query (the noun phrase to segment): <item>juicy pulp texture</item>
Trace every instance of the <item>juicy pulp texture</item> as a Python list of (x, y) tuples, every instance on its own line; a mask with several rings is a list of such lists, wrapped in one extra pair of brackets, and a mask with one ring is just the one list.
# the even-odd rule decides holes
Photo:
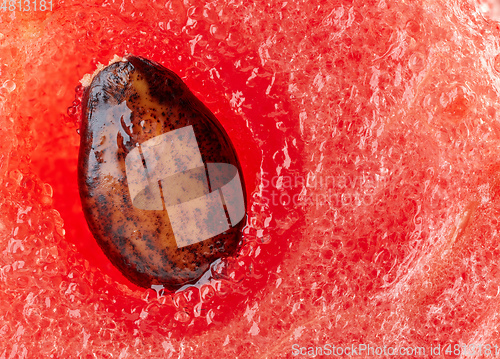
[[(0, 356), (41, 357), (191, 357), (288, 358), (294, 346), (359, 345), (410, 347), (464, 343), (498, 345), (499, 232), (499, 163), (500, 135), (498, 122), (499, 62), (499, 25), (481, 14), (468, 1), (303, 1), (207, 2), (196, 0), (98, 2), (59, 2), (51, 13), (0, 13), (0, 135), (0, 171), (2, 187), (0, 201), (0, 289)], [(249, 197), (249, 219), (243, 235), (245, 243), (237, 257), (214, 266), (212, 282), (161, 297), (132, 287), (107, 262), (86, 230), (76, 187), (77, 134), (74, 126), (64, 125), (64, 110), (73, 100), (73, 89), (83, 74), (93, 72), (98, 62), (107, 63), (114, 54), (136, 53), (163, 64), (177, 73), (222, 122), (234, 144), (241, 161)]]

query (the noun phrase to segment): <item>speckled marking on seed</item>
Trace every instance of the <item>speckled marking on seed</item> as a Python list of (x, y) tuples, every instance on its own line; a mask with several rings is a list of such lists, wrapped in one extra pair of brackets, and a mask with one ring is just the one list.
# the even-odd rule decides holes
[[(79, 160), (79, 183), (81, 200), (87, 221), (95, 238), (112, 263), (130, 280), (139, 286), (148, 287), (154, 284), (162, 284), (172, 289), (197, 280), (216, 259), (234, 253), (238, 244), (244, 220), (224, 233), (207, 240), (182, 248), (177, 248), (167, 212), (152, 210), (145, 211), (132, 206), (126, 177), (125, 162), (126, 155), (139, 144), (167, 132), (192, 124), (204, 163), (227, 163), (235, 165), (241, 174), (241, 169), (234, 150), (227, 136), (215, 117), (190, 91), (176, 74), (152, 62), (130, 55), (125, 61), (113, 63), (97, 74), (85, 92), (83, 109), (85, 118), (82, 124)], [(130, 119), (120, 113), (123, 102), (131, 112)], [(108, 109), (113, 116), (102, 117), (102, 109)]]

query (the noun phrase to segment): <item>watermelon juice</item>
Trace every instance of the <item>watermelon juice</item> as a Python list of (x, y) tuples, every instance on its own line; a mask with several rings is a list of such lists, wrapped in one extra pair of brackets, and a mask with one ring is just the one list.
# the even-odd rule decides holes
[[(324, 356), (350, 352), (365, 357), (404, 356), (490, 356), (500, 344), (498, 335), (499, 247), (497, 239), (499, 227), (498, 170), (500, 135), (497, 115), (500, 68), (497, 23), (483, 15), (468, 1), (378, 1), (250, 2), (185, 0), (116, 2), (99, 0), (90, 2), (56, 1), (51, 8), (6, 1), (0, 9), (0, 240), (0, 357), (11, 358), (186, 358), (199, 357), (278, 358)], [(204, 279), (175, 293), (141, 289), (126, 281), (104, 256), (86, 226), (78, 195), (76, 175), (81, 90), (79, 79), (114, 57), (130, 53), (149, 58), (175, 71), (220, 120), (238, 152), (249, 198), (248, 219), (237, 256), (215, 262)]]

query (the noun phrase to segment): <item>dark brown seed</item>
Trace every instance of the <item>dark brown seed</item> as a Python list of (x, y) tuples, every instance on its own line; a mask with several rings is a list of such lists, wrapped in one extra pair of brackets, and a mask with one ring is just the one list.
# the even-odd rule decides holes
[(216, 259), (233, 254), (237, 247), (245, 220), (246, 198), (240, 165), (233, 146), (218, 120), (192, 93), (177, 75), (160, 65), (145, 59), (130, 55), (121, 61), (113, 63), (100, 71), (85, 90), (83, 101), (84, 118), (80, 132), (81, 138), (78, 170), (80, 195), (85, 216), (91, 231), (101, 248), (114, 265), (131, 281), (140, 286), (163, 285), (168, 288), (175, 289), (198, 280)]

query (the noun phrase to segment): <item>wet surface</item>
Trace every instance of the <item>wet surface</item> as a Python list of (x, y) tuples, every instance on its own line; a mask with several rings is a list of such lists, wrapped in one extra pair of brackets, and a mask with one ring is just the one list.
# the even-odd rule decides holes
[[(330, 344), (343, 348), (361, 345), (405, 349), (412, 347), (445, 348), (456, 343), (498, 345), (499, 231), (499, 141), (498, 113), (500, 33), (492, 12), (475, 9), (476, 3), (464, 1), (375, 1), (212, 3), (174, 0), (166, 2), (94, 3), (95, 7), (65, 3), (51, 15), (17, 14), (2, 16), (0, 35), (2, 78), (10, 80), (0, 91), (0, 108), (10, 115), (1, 117), (0, 131), (8, 141), (0, 141), (2, 185), (2, 287), (1, 312), (6, 326), (0, 331), (8, 353), (39, 353), (43, 357), (71, 354), (126, 357), (194, 357), (289, 358), (296, 343), (298, 348)], [(248, 224), (242, 235), (244, 243), (235, 260), (223, 259), (212, 267), (204, 285), (186, 287), (174, 295), (129, 289), (99, 255), (77, 206), (76, 173), (77, 136), (74, 127), (64, 126), (64, 113), (73, 100), (75, 86), (85, 73), (92, 73), (99, 62), (107, 64), (114, 54), (138, 53), (173, 69), (222, 122), (239, 155), (248, 195)], [(74, 337), (64, 348), (52, 344)], [(51, 344), (39, 350), (40, 338)], [(53, 190), (35, 181), (40, 176)]]

